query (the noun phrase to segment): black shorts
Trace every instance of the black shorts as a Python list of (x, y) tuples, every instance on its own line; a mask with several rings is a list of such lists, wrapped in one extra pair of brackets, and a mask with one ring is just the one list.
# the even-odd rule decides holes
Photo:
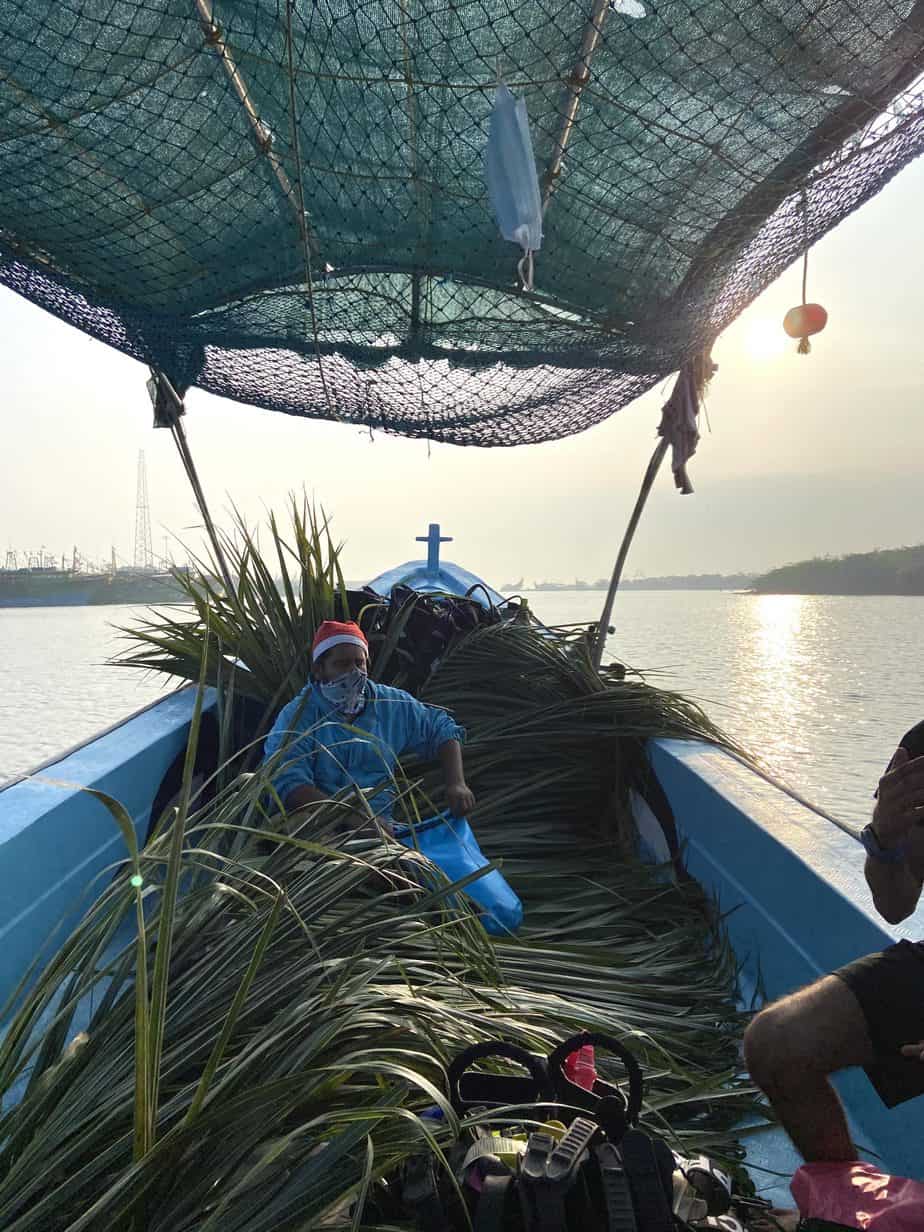
[(924, 943), (903, 940), (881, 952), (863, 957), (831, 973), (843, 980), (860, 1004), (876, 1054), (876, 1060), (864, 1070), (884, 1103), (889, 1109), (924, 1092), (924, 1061), (901, 1056), (901, 1045), (924, 1041)]

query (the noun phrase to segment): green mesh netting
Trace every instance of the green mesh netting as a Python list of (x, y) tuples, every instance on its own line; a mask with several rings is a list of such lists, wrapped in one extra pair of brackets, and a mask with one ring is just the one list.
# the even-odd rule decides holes
[[(350, 0), (0, 0), (0, 281), (85, 331), (169, 374), (175, 382), (291, 413), (344, 420), (463, 444), (520, 444), (576, 432), (612, 413), (702, 348), (803, 249), (863, 202), (924, 147), (924, 2), (728, 0)], [(517, 283), (519, 249), (500, 238), (487, 195), (482, 165), (497, 75), (526, 100), (546, 210), (532, 293)]]

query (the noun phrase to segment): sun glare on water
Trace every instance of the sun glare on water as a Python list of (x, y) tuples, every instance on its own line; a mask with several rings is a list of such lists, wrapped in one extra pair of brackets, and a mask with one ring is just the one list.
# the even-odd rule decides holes
[(786, 346), (787, 338), (779, 322), (767, 319), (759, 319), (751, 322), (745, 337), (745, 348), (750, 357), (757, 360), (766, 360), (774, 358), (782, 354)]

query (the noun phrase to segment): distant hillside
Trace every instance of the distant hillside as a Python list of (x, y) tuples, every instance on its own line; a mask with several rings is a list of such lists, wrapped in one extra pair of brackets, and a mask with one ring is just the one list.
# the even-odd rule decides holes
[(842, 556), (817, 558), (781, 567), (754, 579), (752, 588), (759, 593), (819, 594), (858, 595), (862, 594), (903, 595), (924, 595), (924, 545)]
[(624, 579), (620, 582), (620, 589), (670, 590), (674, 589), (691, 590), (734, 590), (749, 589), (753, 583), (753, 574), (743, 574), (721, 575), (717, 574), (699, 574), (695, 575), (668, 576), (644, 578)]
[[(748, 589), (752, 586), (753, 574), (698, 574), (694, 575), (675, 575), (644, 578), (622, 578), (619, 589), (668, 590), (678, 589), (687, 590), (733, 590)], [(602, 578), (590, 583), (577, 579), (573, 582), (536, 582), (529, 588), (538, 591), (568, 591), (579, 590), (606, 591), (609, 586), (609, 578)], [(523, 588), (523, 580), (516, 586), (505, 586), (501, 592), (507, 594)]]

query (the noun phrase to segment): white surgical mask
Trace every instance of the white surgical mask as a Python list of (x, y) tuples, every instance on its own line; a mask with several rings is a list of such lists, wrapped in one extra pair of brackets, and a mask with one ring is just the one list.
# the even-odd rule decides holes
[(496, 89), (485, 159), (485, 172), (489, 196), (501, 234), (506, 240), (519, 244), (525, 254), (518, 267), (525, 290), (532, 290), (532, 254), (540, 248), (542, 236), (542, 204), (525, 103), (523, 99), (516, 99), (506, 85), (499, 83)]
[(363, 708), (367, 677), (367, 673), (356, 667), (330, 681), (317, 683), (324, 699), (339, 713), (348, 718), (353, 718)]

